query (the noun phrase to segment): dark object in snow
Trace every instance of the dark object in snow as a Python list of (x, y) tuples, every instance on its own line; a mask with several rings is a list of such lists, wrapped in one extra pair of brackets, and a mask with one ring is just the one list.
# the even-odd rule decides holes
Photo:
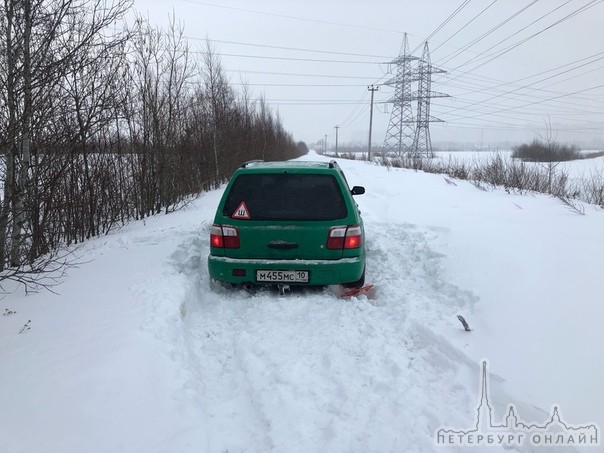
[(8, 309), (8, 307), (3, 314), (3, 316), (8, 316), (12, 315), (17, 313), (16, 312)]
[(471, 331), (471, 330), (468, 324), (462, 315), (457, 315), (457, 317), (462, 324), (466, 332), (467, 331)]
[(19, 334), (22, 334), (30, 330), (31, 329), (29, 324), (31, 323), (31, 320), (27, 320), (29, 321), (23, 326), (19, 332)]
[(450, 185), (457, 186), (457, 184), (451, 180), (443, 176), (444, 180), (445, 178), (446, 183)]

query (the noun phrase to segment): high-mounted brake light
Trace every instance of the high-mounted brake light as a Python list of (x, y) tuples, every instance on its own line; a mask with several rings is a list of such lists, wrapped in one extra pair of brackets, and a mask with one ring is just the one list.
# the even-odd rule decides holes
[(361, 247), (362, 243), (362, 228), (358, 225), (352, 226), (334, 227), (330, 229), (327, 242), (327, 248), (340, 250), (343, 249), (353, 249)]
[(212, 247), (223, 248), (240, 248), (240, 241), (238, 233), (238, 230), (234, 227), (214, 224), (211, 228), (210, 241)]

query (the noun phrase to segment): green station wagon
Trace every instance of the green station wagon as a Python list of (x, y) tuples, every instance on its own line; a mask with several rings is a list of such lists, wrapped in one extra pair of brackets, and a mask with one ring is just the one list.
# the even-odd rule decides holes
[(243, 165), (234, 172), (220, 201), (211, 231), (208, 264), (210, 277), (218, 281), (249, 286), (262, 285), (277, 285), (282, 287), (292, 285), (314, 286), (341, 285), (349, 287), (363, 286), (365, 274), (364, 230), (360, 212), (352, 196), (364, 193), (364, 188), (357, 186), (350, 189), (342, 171), (335, 161), (327, 162), (263, 162), (253, 161)]

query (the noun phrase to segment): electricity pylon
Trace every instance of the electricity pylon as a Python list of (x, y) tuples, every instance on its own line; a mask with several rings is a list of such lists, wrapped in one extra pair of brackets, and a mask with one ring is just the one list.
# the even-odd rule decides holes
[(394, 96), (386, 102), (393, 104), (390, 120), (385, 139), (383, 149), (384, 154), (394, 153), (399, 156), (412, 150), (415, 136), (415, 123), (411, 103), (413, 99), (412, 92), (412, 83), (417, 80), (416, 75), (412, 68), (412, 62), (419, 59), (410, 55), (407, 37), (405, 32), (399, 56), (389, 63), (396, 66), (396, 75), (385, 83), (385, 85), (394, 86), (395, 90)]
[(412, 150), (411, 152), (414, 157), (424, 156), (429, 157), (433, 157), (433, 153), (430, 134), (429, 125), (432, 122), (441, 122), (443, 121), (430, 115), (431, 98), (448, 97), (447, 94), (435, 92), (431, 91), (431, 84), (432, 74), (437, 73), (444, 73), (445, 71), (432, 66), (427, 41), (424, 46), (422, 57), (419, 61), (418, 66), (418, 89), (416, 98), (417, 100), (417, 119)]
[[(384, 84), (395, 87), (394, 96), (385, 102), (393, 104), (390, 120), (384, 143), (384, 154), (394, 154), (398, 156), (406, 154), (418, 157), (420, 156), (433, 157), (432, 147), (429, 126), (430, 122), (439, 122), (443, 121), (430, 115), (430, 104), (432, 98), (449, 96), (445, 94), (431, 91), (432, 74), (446, 72), (432, 66), (427, 42), (425, 43), (422, 58), (410, 56), (407, 36), (405, 32), (399, 56), (389, 64), (396, 65), (396, 76)], [(417, 101), (417, 114), (414, 120), (412, 105), (412, 101)], [(413, 92), (411, 87), (417, 81), (417, 91)]]

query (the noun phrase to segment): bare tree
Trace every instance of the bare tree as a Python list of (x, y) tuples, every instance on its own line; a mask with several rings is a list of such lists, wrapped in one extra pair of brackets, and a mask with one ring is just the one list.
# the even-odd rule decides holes
[(238, 97), (228, 82), (218, 56), (209, 42), (200, 60), (192, 56), (181, 25), (172, 17), (167, 31), (152, 27), (141, 18), (127, 31), (116, 24), (131, 5), (130, 0), (0, 0), (0, 155), (3, 159), (0, 168), (3, 190), (0, 206), (0, 280), (7, 278), (24, 282), (36, 282), (42, 273), (65, 265), (60, 253), (61, 248), (110, 231), (116, 224), (175, 209), (193, 195), (219, 185), (241, 161), (255, 158), (280, 159), (294, 157), (300, 153), (291, 136), (283, 130), (279, 116), (271, 113), (265, 101), (253, 102), (246, 87)]
[(226, 130), (226, 120), (228, 113), (228, 108), (234, 103), (234, 97), (231, 89), (228, 83), (218, 56), (209, 40), (206, 40), (206, 46), (204, 56), (203, 76), (206, 92), (206, 98), (209, 102), (209, 111), (213, 138), (212, 143), (216, 180), (220, 180), (224, 176), (221, 169), (222, 166), (220, 156), (226, 157), (222, 147)]
[(51, 100), (50, 96), (57, 93), (56, 88), (71, 70), (73, 61), (83, 53), (87, 53), (101, 31), (120, 18), (130, 5), (127, 0), (111, 3), (100, 0), (83, 0), (78, 2), (70, 0), (4, 0), (0, 13), (3, 20), (0, 24), (0, 35), (6, 44), (2, 48), (2, 64), (3, 97), (8, 114), (6, 139), (2, 142), (2, 151), (5, 156), (5, 178), (4, 194), (0, 216), (0, 270), (7, 265), (17, 268), (27, 263), (32, 267), (38, 253), (31, 253), (31, 228), (26, 223), (30, 213), (26, 208), (35, 204), (27, 198), (38, 193), (38, 188), (32, 188), (32, 182), (37, 183), (40, 169), (38, 158), (41, 154), (35, 141), (40, 139), (45, 129), (54, 119), (47, 108)]

